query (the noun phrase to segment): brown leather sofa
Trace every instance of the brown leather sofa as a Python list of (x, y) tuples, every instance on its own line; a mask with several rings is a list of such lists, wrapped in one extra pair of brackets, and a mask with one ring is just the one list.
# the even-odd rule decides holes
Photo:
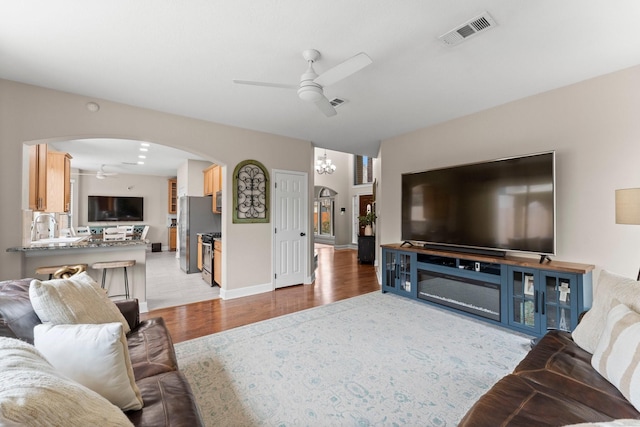
[(640, 414), (620, 392), (591, 366), (591, 354), (583, 350), (575, 344), (569, 332), (549, 331), (537, 344), (521, 362), (512, 373), (503, 378), (476, 402), (463, 418), (459, 425), (463, 427), (532, 426), (540, 427), (549, 426), (561, 426), (579, 423), (608, 421), (625, 418), (640, 419)]
[[(172, 340), (162, 318), (155, 318), (143, 321), (139, 320), (139, 309), (137, 300), (116, 301), (116, 303), (132, 330), (127, 336), (128, 348), (137, 384), (145, 404), (141, 410), (124, 412), (135, 426), (179, 426), (190, 427), (204, 425), (189, 384), (183, 374), (179, 372)], [(0, 336), (18, 338), (33, 344), (33, 327), (41, 323), (31, 304), (28, 291), (31, 279), (0, 282)]]

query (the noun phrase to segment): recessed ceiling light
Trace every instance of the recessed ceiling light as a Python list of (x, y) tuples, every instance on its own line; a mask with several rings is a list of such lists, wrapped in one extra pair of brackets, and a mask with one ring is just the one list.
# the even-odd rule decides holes
[(138, 158), (143, 159), (147, 158), (146, 157), (145, 155), (139, 155)]
[(143, 152), (147, 152), (149, 150), (146, 148), (140, 148), (139, 150)]
[(142, 141), (141, 146), (145, 147), (149, 147), (150, 145), (149, 143), (143, 142)]
[(139, 165), (143, 165), (146, 164), (142, 161), (138, 161), (137, 164)]

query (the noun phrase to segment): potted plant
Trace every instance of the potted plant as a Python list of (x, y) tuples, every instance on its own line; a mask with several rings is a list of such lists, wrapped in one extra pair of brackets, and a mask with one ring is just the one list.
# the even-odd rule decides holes
[(375, 221), (377, 217), (375, 213), (373, 211), (369, 211), (366, 215), (360, 216), (358, 218), (361, 225), (365, 227), (364, 234), (364, 235), (369, 236), (373, 235), (372, 225), (376, 222)]

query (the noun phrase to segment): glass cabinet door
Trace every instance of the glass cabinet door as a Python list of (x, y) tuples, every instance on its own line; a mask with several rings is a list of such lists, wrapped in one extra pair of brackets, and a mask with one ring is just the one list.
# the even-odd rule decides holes
[(411, 254), (405, 253), (398, 253), (397, 282), (397, 289), (404, 292), (408, 293), (412, 293), (412, 278), (411, 269), (412, 265), (411, 258), (412, 258)]
[(509, 288), (510, 308), (509, 320), (512, 325), (518, 326), (526, 329), (537, 330), (539, 322), (538, 305), (538, 294), (535, 271), (531, 270), (513, 268), (509, 270)]
[(397, 279), (396, 281), (397, 273), (396, 269), (397, 265), (397, 257), (398, 253), (394, 251), (385, 250), (383, 254), (384, 265), (383, 288), (390, 288), (395, 289), (397, 284)]
[(391, 251), (385, 250), (383, 253), (384, 266), (383, 285), (384, 290), (410, 294), (414, 293), (412, 277), (416, 276), (413, 273), (414, 264), (413, 260), (416, 254), (397, 251)]
[(542, 281), (544, 285), (542, 297), (543, 305), (542, 309), (543, 313), (546, 317), (546, 328), (558, 329), (567, 331), (571, 331), (575, 326), (573, 322), (572, 298), (576, 297), (571, 293), (575, 291), (575, 285), (574, 281), (571, 277), (558, 274), (554, 274), (542, 273)]

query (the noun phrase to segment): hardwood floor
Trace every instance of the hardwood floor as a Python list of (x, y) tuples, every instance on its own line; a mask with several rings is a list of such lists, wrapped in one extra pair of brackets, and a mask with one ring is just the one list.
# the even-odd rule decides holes
[(318, 253), (318, 265), (315, 282), (310, 285), (301, 285), (278, 289), (274, 291), (253, 296), (228, 300), (218, 299), (150, 311), (141, 315), (142, 319), (163, 316), (174, 342), (179, 342), (218, 332), (256, 322), (337, 301), (359, 295), (380, 290), (374, 266), (357, 264), (357, 251), (348, 249), (334, 250), (332, 246), (320, 245), (316, 249)]

